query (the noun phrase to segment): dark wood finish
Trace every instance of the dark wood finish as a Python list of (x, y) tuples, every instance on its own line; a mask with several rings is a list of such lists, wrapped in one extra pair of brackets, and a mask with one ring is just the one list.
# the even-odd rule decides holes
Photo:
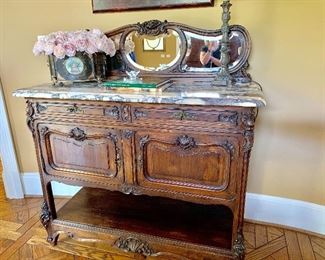
[(136, 0), (138, 1), (118, 0), (120, 1), (114, 0), (92, 0), (93, 13), (108, 12), (132, 11), (139, 10), (153, 9), (172, 8), (196, 7), (205, 6), (213, 6), (215, 0), (174, 0), (154, 1)]
[[(253, 141), (253, 131), (257, 109), (242, 107), (203, 106), (166, 105), (131, 103), (30, 99), (27, 103), (27, 123), (34, 137), (40, 169), (45, 201), (42, 212), (42, 222), (48, 233), (48, 241), (56, 245), (59, 234), (64, 232), (83, 237), (107, 240), (113, 246), (136, 253), (147, 255), (154, 255), (151, 247), (157, 251), (194, 259), (225, 257), (233, 257), (242, 258), (244, 250), (242, 233), (248, 164)], [(73, 199), (63, 214), (71, 220), (61, 220), (56, 211), (51, 186), (51, 180), (74, 185), (96, 188), (90, 197), (99, 196), (100, 200), (91, 199), (93, 218), (85, 206), (79, 205), (81, 209), (77, 210)], [(228, 218), (232, 228), (211, 223), (211, 216), (205, 220), (197, 217), (191, 211), (182, 211), (180, 206), (172, 203), (183, 205), (193, 205), (193, 212), (197, 207), (202, 212), (207, 209), (227, 206), (233, 217)], [(114, 201), (105, 198), (107, 191), (97, 189), (102, 189), (137, 195), (150, 195), (144, 200), (130, 196), (123, 197), (120, 207), (124, 213), (119, 215), (118, 224), (111, 228), (111, 220), (106, 213), (101, 213), (100, 203), (110, 207)], [(144, 213), (143, 219), (139, 222), (128, 215), (133, 206), (138, 208), (137, 214), (148, 209), (149, 204), (153, 212)], [(169, 211), (160, 204), (164, 197), (181, 201), (167, 203), (173, 206), (175, 213), (172, 218), (167, 218)], [(216, 237), (226, 229), (229, 243), (218, 243)], [(187, 223), (191, 223), (197, 234), (190, 239), (192, 233), (188, 233), (185, 237), (179, 234), (186, 234)], [(167, 233), (170, 227), (183, 229), (181, 233)], [(164, 223), (152, 219), (161, 215), (162, 220), (173, 219)], [(190, 217), (182, 222), (176, 217), (185, 215)], [(143, 220), (151, 217), (150, 225)], [(151, 245), (139, 248), (135, 245)], [(211, 230), (204, 232), (209, 225)], [(204, 234), (206, 242), (202, 245)], [(132, 239), (127, 239), (130, 232)], [(203, 204), (200, 206), (188, 203)]]

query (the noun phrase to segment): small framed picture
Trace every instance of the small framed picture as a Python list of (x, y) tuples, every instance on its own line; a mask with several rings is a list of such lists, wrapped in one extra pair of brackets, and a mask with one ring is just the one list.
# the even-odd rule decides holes
[(143, 51), (165, 51), (165, 41), (163, 37), (158, 37), (160, 38), (152, 39), (143, 39)]

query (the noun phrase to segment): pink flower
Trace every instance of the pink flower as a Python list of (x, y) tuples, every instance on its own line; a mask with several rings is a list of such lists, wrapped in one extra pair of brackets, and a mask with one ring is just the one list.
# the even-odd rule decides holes
[(60, 59), (64, 58), (66, 54), (66, 51), (64, 47), (60, 44), (57, 44), (59, 45), (55, 46), (53, 52), (54, 56), (55, 56)]
[(33, 49), (34, 56), (35, 55), (37, 56), (43, 53), (44, 51), (44, 43), (40, 41), (37, 41), (34, 46)]
[(103, 33), (101, 30), (97, 29), (93, 29), (89, 31), (89, 34), (99, 37), (100, 37), (104, 34)]
[(51, 42), (45, 42), (44, 47), (43, 45), (44, 49), (45, 55), (50, 55), (52, 54), (54, 50), (55, 44)]
[(86, 52), (89, 54), (93, 54), (97, 52), (104, 52), (111, 56), (115, 55), (116, 49), (114, 42), (110, 39), (98, 29), (93, 29), (88, 31), (86, 30), (81, 30), (73, 32), (65, 32), (61, 31), (55, 32), (45, 36), (38, 36), (37, 41), (33, 47), (33, 53), (37, 55), (43, 54), (48, 55), (54, 54), (57, 58), (62, 58), (66, 55), (70, 57), (75, 55), (76, 51)]
[(70, 57), (74, 56), (76, 53), (76, 48), (74, 44), (70, 43), (65, 43), (64, 42), (63, 47), (65, 50), (65, 55), (69, 56)]
[(76, 36), (75, 43), (77, 51), (86, 51), (86, 50), (88, 46), (88, 42), (87, 33), (86, 35), (85, 31), (80, 31), (80, 33), (76, 33)]
[(105, 52), (107, 55), (114, 56), (116, 51), (114, 42), (110, 39), (109, 39), (105, 36), (101, 38), (96, 40), (96, 44), (98, 49), (101, 51)]
[(91, 38), (88, 42), (88, 45), (86, 51), (88, 54), (93, 54), (97, 52), (98, 52), (98, 50), (96, 46), (96, 42), (92, 39)]

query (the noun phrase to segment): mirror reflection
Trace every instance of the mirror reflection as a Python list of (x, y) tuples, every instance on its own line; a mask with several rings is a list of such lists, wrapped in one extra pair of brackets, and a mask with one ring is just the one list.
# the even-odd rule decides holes
[(127, 36), (124, 48), (127, 54), (127, 58), (130, 63), (135, 67), (141, 70), (152, 71), (158, 71), (163, 70), (173, 65), (177, 62), (180, 57), (180, 40), (179, 36), (176, 31), (168, 30), (167, 34), (156, 36), (142, 35), (138, 35), (137, 32), (132, 32)]
[[(135, 31), (129, 32), (120, 50), (120, 42), (121, 34), (115, 35), (113, 38), (116, 44), (117, 53), (114, 58), (107, 62), (111, 70), (123, 68), (123, 61), (121, 51), (123, 50), (127, 60), (127, 63), (132, 65), (133, 69), (152, 72), (165, 70), (180, 62), (180, 68), (185, 71), (202, 72), (213, 72), (219, 70), (221, 63), (221, 44), (222, 36), (206, 36), (195, 33), (184, 31), (185, 37), (181, 37), (187, 42), (182, 42), (180, 36), (175, 30), (169, 29), (166, 34), (162, 34), (157, 36), (144, 35), (140, 35)], [(240, 64), (247, 54), (248, 44), (244, 35), (241, 31), (237, 30), (230, 33), (230, 62), (229, 66), (230, 70), (238, 65), (241, 66)], [(187, 48), (186, 50), (181, 48)]]
[[(222, 36), (211, 37), (198, 35), (190, 32), (185, 32), (186, 37), (187, 39), (188, 47), (185, 60), (185, 66), (186, 70), (193, 71), (204, 71), (208, 70), (211, 71), (217, 70), (221, 65), (220, 61), (221, 57), (221, 42)], [(231, 32), (230, 37), (230, 61), (229, 68), (234, 67), (239, 61), (242, 54), (244, 39), (243, 35), (239, 32)]]

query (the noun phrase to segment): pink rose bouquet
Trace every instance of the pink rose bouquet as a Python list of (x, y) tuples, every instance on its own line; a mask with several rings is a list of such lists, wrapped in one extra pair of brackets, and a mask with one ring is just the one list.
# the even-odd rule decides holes
[(110, 39), (106, 37), (104, 33), (97, 29), (90, 30), (80, 30), (72, 32), (64, 32), (62, 31), (51, 33), (48, 35), (44, 35), (38, 36), (37, 41), (33, 48), (33, 53), (36, 55), (44, 54), (49, 55), (53, 54), (56, 57), (60, 59), (64, 58), (66, 56), (72, 57), (78, 52), (85, 52), (91, 55), (97, 52), (103, 52), (110, 56), (114, 56), (116, 51), (114, 42)]

